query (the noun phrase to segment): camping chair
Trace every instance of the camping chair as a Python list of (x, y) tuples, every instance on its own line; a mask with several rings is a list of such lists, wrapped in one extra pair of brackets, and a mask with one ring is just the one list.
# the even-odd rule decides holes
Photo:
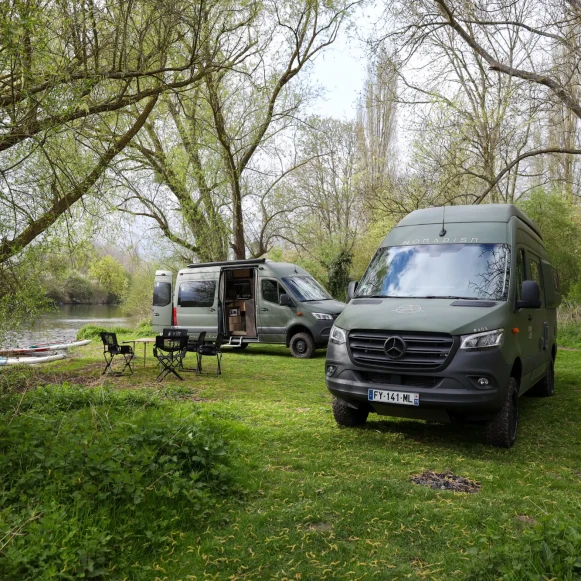
[(153, 350), (154, 356), (157, 358), (162, 368), (156, 379), (161, 382), (169, 373), (173, 373), (178, 379), (183, 380), (183, 378), (177, 373), (176, 369), (182, 365), (182, 361), (186, 353), (188, 339), (187, 334), (185, 336), (173, 337), (156, 336), (155, 346)]
[(204, 355), (215, 356), (217, 357), (217, 368), (216, 377), (222, 373), (221, 368), (221, 362), (222, 354), (221, 347), (224, 341), (224, 336), (222, 333), (218, 333), (215, 343), (205, 343), (203, 342), (198, 345), (197, 356), (197, 373), (202, 374), (202, 359)]
[[(104, 348), (103, 354), (106, 362), (106, 366), (102, 374), (109, 372), (114, 375), (122, 375), (126, 368), (129, 367), (130, 373), (133, 374), (133, 369), (132, 364), (134, 356), (134, 352), (131, 346), (127, 345), (119, 345), (117, 339), (116, 334), (111, 332), (101, 332), (100, 336), (102, 340)], [(123, 369), (119, 372), (112, 373), (112, 361), (116, 355), (122, 355), (125, 362)]]

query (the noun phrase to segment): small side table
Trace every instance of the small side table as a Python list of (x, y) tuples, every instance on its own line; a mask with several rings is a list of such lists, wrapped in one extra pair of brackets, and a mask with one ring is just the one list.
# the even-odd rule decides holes
[(145, 367), (146, 363), (146, 347), (148, 343), (155, 343), (156, 339), (154, 338), (141, 338), (137, 339), (124, 341), (121, 343), (133, 343), (133, 349), (135, 353), (136, 345), (138, 343), (142, 343), (144, 348), (144, 354), (143, 359), (144, 359), (143, 363), (143, 367)]

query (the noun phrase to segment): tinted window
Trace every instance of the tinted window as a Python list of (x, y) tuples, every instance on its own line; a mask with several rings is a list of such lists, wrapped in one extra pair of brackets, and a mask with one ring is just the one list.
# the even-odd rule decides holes
[(216, 286), (216, 281), (189, 281), (180, 284), (178, 296), (178, 305), (184, 307), (209, 307), (213, 305)]
[(542, 283), (540, 273), (539, 263), (536, 260), (532, 259), (529, 261), (530, 269), (530, 280), (536, 281), (542, 289)]
[(458, 298), (504, 300), (507, 298), (510, 269), (510, 250), (507, 244), (439, 244), (429, 245), (383, 247), (378, 250), (362, 279), (356, 296), (427, 298)]
[(163, 307), (169, 305), (171, 301), (171, 283), (165, 282), (155, 282), (154, 285), (153, 306)]
[(262, 296), (264, 300), (274, 303), (278, 304), (278, 297), (279, 295), (277, 282), (272, 280), (262, 280)]
[(299, 301), (304, 302), (326, 300), (333, 299), (314, 278), (310, 276), (294, 276), (282, 278), (282, 280), (290, 291)]

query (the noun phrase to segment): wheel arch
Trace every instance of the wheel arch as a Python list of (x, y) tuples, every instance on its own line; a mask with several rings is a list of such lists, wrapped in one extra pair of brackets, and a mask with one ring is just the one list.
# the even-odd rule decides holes
[(522, 376), (522, 362), (520, 358), (521, 357), (517, 357), (514, 362), (511, 371), (510, 376), (512, 377), (516, 380), (519, 387), (520, 390), (520, 388)]
[(298, 333), (307, 333), (314, 339), (313, 335), (309, 328), (303, 325), (299, 324), (295, 324), (287, 329), (286, 338), (286, 342), (285, 340), (286, 347), (290, 347), (290, 341), (293, 336)]

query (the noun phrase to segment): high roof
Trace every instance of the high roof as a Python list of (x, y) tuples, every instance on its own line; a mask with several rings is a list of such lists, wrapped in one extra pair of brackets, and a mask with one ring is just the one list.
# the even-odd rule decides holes
[(445, 223), (497, 222), (509, 222), (512, 217), (517, 217), (530, 227), (538, 236), (542, 238), (538, 225), (513, 204), (485, 204), (483, 205), (463, 205), (455, 206), (435, 207), (417, 210), (409, 214), (400, 221), (397, 226), (407, 226), (431, 224), (441, 224), (443, 219)]

